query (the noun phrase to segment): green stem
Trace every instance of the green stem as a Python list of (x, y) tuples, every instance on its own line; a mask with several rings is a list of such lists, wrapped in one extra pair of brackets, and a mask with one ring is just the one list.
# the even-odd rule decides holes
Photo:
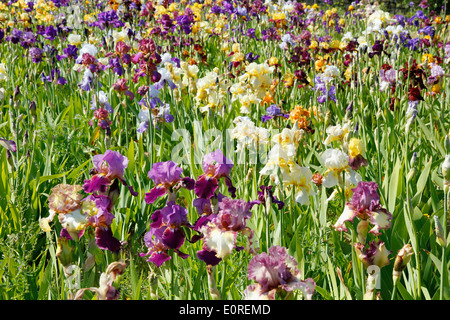
[[(442, 246), (441, 272), (440, 285), (440, 300), (444, 300), (444, 297), (447, 290), (448, 281), (446, 281), (447, 277), (446, 272), (447, 263), (446, 254), (446, 246)], [(447, 210), (448, 193), (444, 185), (444, 205), (443, 224), (442, 222), (443, 230), (443, 235), (446, 239), (447, 237), (447, 219), (448, 211)]]
[(395, 282), (391, 296), (391, 300), (395, 300), (395, 298), (397, 291), (397, 285)]
[(223, 298), (226, 297), (225, 278), (226, 280), (226, 260), (225, 258), (222, 262), (222, 278), (221, 291), (221, 295)]

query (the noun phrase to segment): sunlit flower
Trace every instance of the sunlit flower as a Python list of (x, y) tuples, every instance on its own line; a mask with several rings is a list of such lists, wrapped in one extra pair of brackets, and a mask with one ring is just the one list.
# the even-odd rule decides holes
[(387, 229), (391, 226), (392, 214), (382, 207), (380, 203), (380, 198), (377, 190), (378, 186), (375, 182), (368, 182), (360, 181), (356, 188), (352, 189), (353, 193), (351, 201), (346, 203), (342, 214), (334, 225), (334, 228), (339, 231), (347, 231), (345, 224), (346, 221), (353, 221), (354, 217), (358, 217), (362, 220), (369, 220), (374, 227), (369, 231), (375, 235), (380, 235), (382, 229)]
[(326, 169), (327, 169), (323, 175), (323, 180), (322, 185), (328, 188), (343, 184), (343, 173), (345, 176), (345, 182), (351, 185), (355, 185), (361, 180), (361, 176), (352, 169), (349, 165), (349, 156), (344, 152), (338, 149), (327, 149), (321, 154), (321, 159)]
[(366, 269), (372, 265), (378, 266), (380, 268), (384, 267), (390, 263), (389, 257), (390, 251), (386, 247), (384, 241), (378, 241), (374, 240), (367, 245), (364, 245), (360, 243), (355, 243), (354, 247), (358, 258), (363, 264)]
[(249, 262), (248, 269), (248, 279), (257, 283), (249, 285), (245, 291), (245, 300), (274, 300), (277, 293), (285, 297), (287, 293), (292, 292), (299, 289), (306, 300), (311, 300), (315, 289), (315, 282), (310, 278), (303, 280), (301, 278), (301, 272), (297, 267), (297, 262), (293, 257), (288, 254), (286, 248), (279, 246), (274, 246), (268, 249), (268, 254), (264, 252), (256, 256)]
[(165, 162), (154, 163), (151, 170), (148, 173), (149, 178), (153, 180), (155, 187), (150, 190), (150, 192), (145, 194), (145, 201), (150, 204), (154, 202), (157, 198), (166, 194), (170, 194), (169, 195), (170, 200), (174, 201), (175, 193), (179, 188), (183, 187), (189, 190), (192, 190), (194, 186), (194, 180), (188, 177), (182, 178), (181, 176), (183, 169), (179, 167), (172, 161)]

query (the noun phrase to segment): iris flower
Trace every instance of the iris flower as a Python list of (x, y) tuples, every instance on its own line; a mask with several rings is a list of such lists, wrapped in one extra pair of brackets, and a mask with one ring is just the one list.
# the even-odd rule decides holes
[(337, 231), (347, 231), (345, 224), (346, 221), (353, 221), (354, 217), (359, 217), (360, 219), (369, 221), (374, 226), (369, 232), (377, 236), (381, 234), (381, 230), (389, 228), (391, 224), (392, 214), (380, 205), (380, 198), (377, 190), (379, 186), (374, 182), (368, 182), (360, 181), (356, 188), (352, 189), (353, 193), (352, 199), (345, 204), (344, 210), (334, 226)]
[(236, 189), (233, 185), (229, 175), (234, 165), (232, 161), (224, 156), (219, 149), (204, 156), (203, 161), (203, 168), (204, 174), (200, 175), (195, 182), (194, 189), (196, 195), (201, 198), (209, 199), (214, 196), (219, 186), (219, 180), (222, 179), (224, 180), (229, 192), (231, 193), (232, 197), (235, 197)]
[(149, 256), (147, 261), (155, 263), (159, 267), (165, 262), (171, 259), (171, 257), (168, 253), (169, 250), (172, 250), (182, 258), (185, 259), (189, 256), (179, 250), (185, 241), (185, 233), (182, 227), (186, 226), (191, 227), (187, 219), (187, 210), (171, 201), (169, 201), (163, 209), (155, 211), (152, 216), (152, 222), (150, 225), (151, 230), (147, 232), (144, 237), (145, 244), (149, 250), (145, 253), (140, 254), (142, 257)]
[(183, 187), (189, 190), (192, 190), (194, 186), (194, 180), (188, 177), (181, 178), (181, 175), (183, 171), (182, 167), (178, 167), (176, 163), (172, 161), (168, 161), (164, 162), (160, 162), (153, 164), (152, 169), (148, 173), (149, 178), (154, 181), (155, 187), (145, 194), (145, 201), (149, 204), (153, 203), (158, 197), (168, 194), (170, 200), (175, 200), (175, 192), (182, 187)]
[(239, 199), (232, 199), (224, 197), (219, 204), (219, 210), (217, 214), (210, 214), (207, 218), (202, 220), (203, 224), (198, 229), (203, 235), (203, 249), (197, 252), (197, 257), (209, 265), (215, 265), (223, 259), (231, 254), (234, 249), (239, 250), (245, 249), (237, 245), (237, 237), (240, 233), (248, 238), (248, 249), (253, 251), (252, 245), (253, 231), (245, 225), (252, 215), (251, 209), (255, 202), (249, 202)]
[(315, 282), (310, 278), (303, 280), (301, 278), (301, 272), (297, 267), (297, 262), (294, 257), (290, 256), (287, 252), (286, 248), (279, 246), (274, 246), (269, 249), (268, 253), (262, 253), (252, 258), (248, 266), (248, 279), (257, 282), (248, 286), (245, 291), (245, 300), (275, 300), (277, 293), (285, 296), (295, 290), (300, 290), (306, 300), (311, 300), (315, 289)]
[(92, 178), (84, 181), (83, 189), (87, 193), (91, 193), (98, 192), (103, 193), (107, 192), (107, 188), (112, 184), (115, 179), (119, 180), (124, 185), (129, 189), (132, 195), (137, 196), (137, 192), (133, 190), (132, 186), (127, 185), (124, 175), (124, 170), (128, 165), (129, 161), (126, 157), (115, 151), (107, 150), (105, 153), (94, 156), (92, 160), (94, 167), (91, 171), (93, 174)]

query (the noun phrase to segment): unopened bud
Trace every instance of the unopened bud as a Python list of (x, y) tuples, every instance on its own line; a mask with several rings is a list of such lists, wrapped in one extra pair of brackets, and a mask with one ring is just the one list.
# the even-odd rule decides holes
[(73, 248), (69, 243), (68, 239), (66, 238), (60, 237), (62, 238), (58, 238), (58, 241), (56, 255), (59, 259), (63, 266), (68, 266), (72, 261), (72, 256)]
[(221, 296), (218, 290), (216, 285), (214, 276), (212, 270), (212, 266), (208, 264), (207, 268), (208, 286), (209, 290), (212, 300), (221, 300)]
[(446, 239), (446, 235), (444, 234), (444, 230), (442, 225), (439, 219), (436, 215), (434, 215), (435, 229), (437, 239), (436, 239), (439, 245), (443, 246), (441, 247), (446, 247), (447, 243)]
[(410, 244), (406, 244), (399, 250), (397, 255), (395, 259), (393, 271), (393, 279), (395, 285), (399, 280), (401, 276), (402, 271), (405, 269), (411, 258), (414, 253)]
[(368, 231), (369, 221), (367, 220), (361, 219), (357, 226), (357, 230), (358, 238), (360, 243), (365, 244), (366, 242)]
[(19, 97), (21, 93), (20, 91), (20, 87), (18, 86), (17, 85), (14, 91), (13, 97), (14, 101), (16, 101), (18, 97)]
[(444, 180), (444, 188), (446, 184), (448, 186), (450, 183), (450, 154), (449, 154), (447, 155), (446, 155), (445, 159), (442, 165), (442, 173)]
[(158, 285), (158, 276), (153, 272), (152, 271), (149, 275), (150, 291), (150, 295), (151, 299), (156, 300), (158, 299), (157, 291)]
[(412, 158), (411, 156), (410, 165), (412, 167), (414, 167), (417, 161), (417, 152), (414, 152)]
[(28, 130), (26, 130), (23, 137), (23, 146), (25, 149), (28, 144), (28, 139), (29, 135), (28, 134)]
[(448, 153), (449, 151), (450, 153), (450, 134), (447, 134), (444, 141), (444, 146)]

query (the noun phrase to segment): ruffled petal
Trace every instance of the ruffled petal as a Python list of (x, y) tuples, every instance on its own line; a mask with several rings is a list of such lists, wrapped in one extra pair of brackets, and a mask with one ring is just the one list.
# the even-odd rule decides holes
[(160, 197), (166, 194), (166, 189), (162, 186), (158, 186), (153, 188), (149, 192), (145, 194), (145, 200), (147, 204), (151, 204), (157, 200)]
[(347, 221), (352, 221), (356, 217), (358, 213), (351, 204), (347, 203), (344, 208), (344, 210), (341, 215), (333, 226), (334, 227), (336, 231), (348, 231), (348, 230), (345, 225), (346, 220)]

